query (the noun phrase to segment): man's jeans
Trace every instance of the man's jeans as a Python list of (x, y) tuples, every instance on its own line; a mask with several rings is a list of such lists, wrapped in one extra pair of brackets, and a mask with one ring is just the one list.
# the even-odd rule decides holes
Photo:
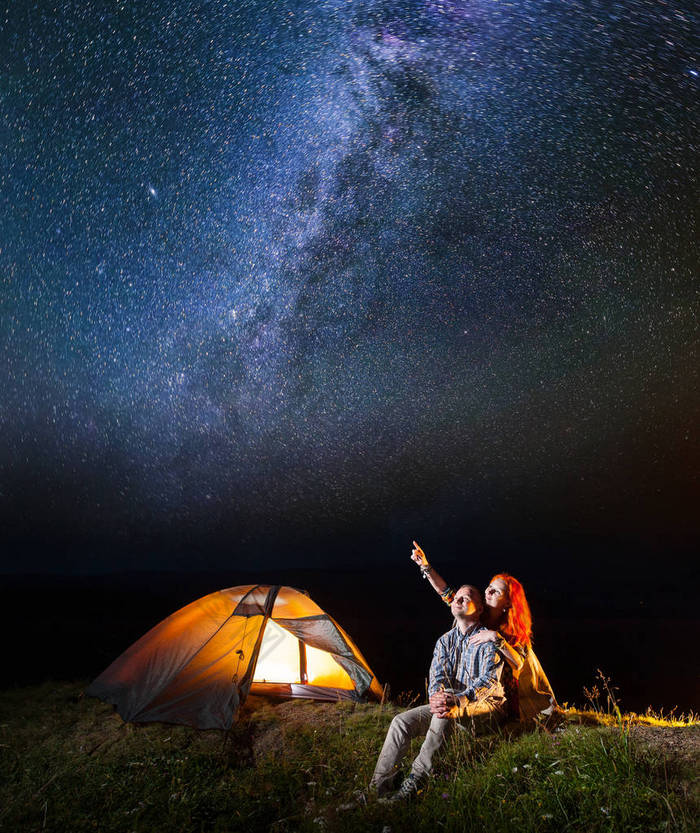
[(405, 757), (413, 738), (425, 733), (425, 738), (418, 755), (413, 762), (410, 773), (421, 780), (431, 772), (433, 757), (457, 723), (466, 729), (479, 734), (494, 728), (503, 718), (503, 711), (486, 702), (469, 704), (464, 715), (458, 719), (438, 718), (432, 714), (428, 705), (412, 708), (395, 716), (390, 726), (369, 787), (375, 787), (379, 796), (390, 791), (401, 760)]

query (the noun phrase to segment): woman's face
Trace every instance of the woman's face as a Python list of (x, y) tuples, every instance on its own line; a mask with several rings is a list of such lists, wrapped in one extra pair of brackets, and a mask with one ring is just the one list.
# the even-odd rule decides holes
[(492, 613), (500, 614), (508, 607), (510, 601), (506, 582), (502, 579), (496, 578), (489, 585), (486, 589), (484, 595), (484, 599), (486, 607), (491, 609)]

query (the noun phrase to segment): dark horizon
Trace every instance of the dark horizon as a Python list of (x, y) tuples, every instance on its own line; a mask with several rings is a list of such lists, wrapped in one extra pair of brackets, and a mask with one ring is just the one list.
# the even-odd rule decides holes
[(554, 559), (565, 580), (576, 576), (570, 560), (588, 556), (603, 560), (611, 575), (622, 576), (631, 571), (656, 575), (659, 565), (683, 572), (693, 565), (700, 534), (700, 517), (696, 511), (698, 464), (691, 425), (678, 425), (666, 448), (647, 440), (637, 458), (618, 451), (558, 473), (542, 472), (537, 479), (511, 468), (482, 479), (483, 493), (450, 461), (428, 473), (414, 472), (408, 452), (402, 470), (367, 470), (337, 496), (278, 501), (274, 492), (247, 503), (219, 495), (210, 506), (154, 511), (153, 505), (112, 507), (113, 485), (105, 479), (97, 490), (89, 480), (35, 481), (27, 474), (20, 480), (13, 470), (5, 480), (0, 512), (4, 543), (0, 572), (100, 573), (131, 569), (201, 569), (273, 567), (400, 565), (415, 538), (439, 561), (485, 559), (516, 574)]
[[(452, 625), (449, 612), (410, 562), (399, 569), (379, 569), (369, 576), (366, 570), (275, 570), (271, 571), (131, 572), (98, 576), (5, 576), (0, 587), (0, 607), (5, 631), (14, 634), (0, 678), (2, 688), (29, 685), (54, 680), (92, 679), (142, 634), (177, 609), (210, 592), (240, 584), (286, 584), (303, 589), (350, 633), (382, 684), (389, 684), (392, 697), (422, 696), (424, 680), (435, 639)], [(700, 637), (694, 606), (693, 582), (688, 580), (680, 594), (673, 581), (659, 582), (653, 595), (648, 593), (648, 580), (634, 576), (626, 585), (581, 583), (575, 593), (561, 591), (554, 575), (551, 582), (527, 587), (534, 618), (534, 646), (560, 701), (586, 706), (585, 688), (593, 687), (598, 669), (612, 680), (625, 710), (695, 711), (700, 693), (693, 663), (688, 663), (686, 646)], [(675, 669), (673, 686), (659, 683), (659, 661)], [(440, 564), (444, 577), (459, 582), (461, 563)], [(482, 569), (470, 573), (469, 580), (483, 586), (491, 576)], [(37, 645), (41, 645), (41, 658), (37, 663)]]

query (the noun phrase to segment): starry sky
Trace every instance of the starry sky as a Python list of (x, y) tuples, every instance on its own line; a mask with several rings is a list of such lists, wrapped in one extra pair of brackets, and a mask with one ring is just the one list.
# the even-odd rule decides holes
[(467, 543), (547, 556), (594, 549), (625, 570), (629, 551), (679, 560), (696, 540), (698, 370), (696, 254), (698, 45), (690, 0), (304, 0), (21, 1), (0, 8), (0, 384), (0, 519), (8, 539), (4, 569), (76, 570), (171, 566), (363, 564), (407, 556), (412, 538), (454, 556)]

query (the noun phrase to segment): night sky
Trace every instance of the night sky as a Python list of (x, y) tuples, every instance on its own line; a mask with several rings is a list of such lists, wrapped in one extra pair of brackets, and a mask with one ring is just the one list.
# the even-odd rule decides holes
[(68, 0), (59, 3), (18, 1), (0, 8), (0, 520), (6, 541), (4, 570), (79, 571), (131, 568), (391, 563), (408, 557), (414, 537), (436, 558), (479, 545), (541, 559), (587, 551), (625, 572), (631, 552), (643, 552), (643, 564), (675, 569), (697, 541), (698, 288), (695, 258), (698, 58), (690, 0), (563, 0), (231, 1)]

